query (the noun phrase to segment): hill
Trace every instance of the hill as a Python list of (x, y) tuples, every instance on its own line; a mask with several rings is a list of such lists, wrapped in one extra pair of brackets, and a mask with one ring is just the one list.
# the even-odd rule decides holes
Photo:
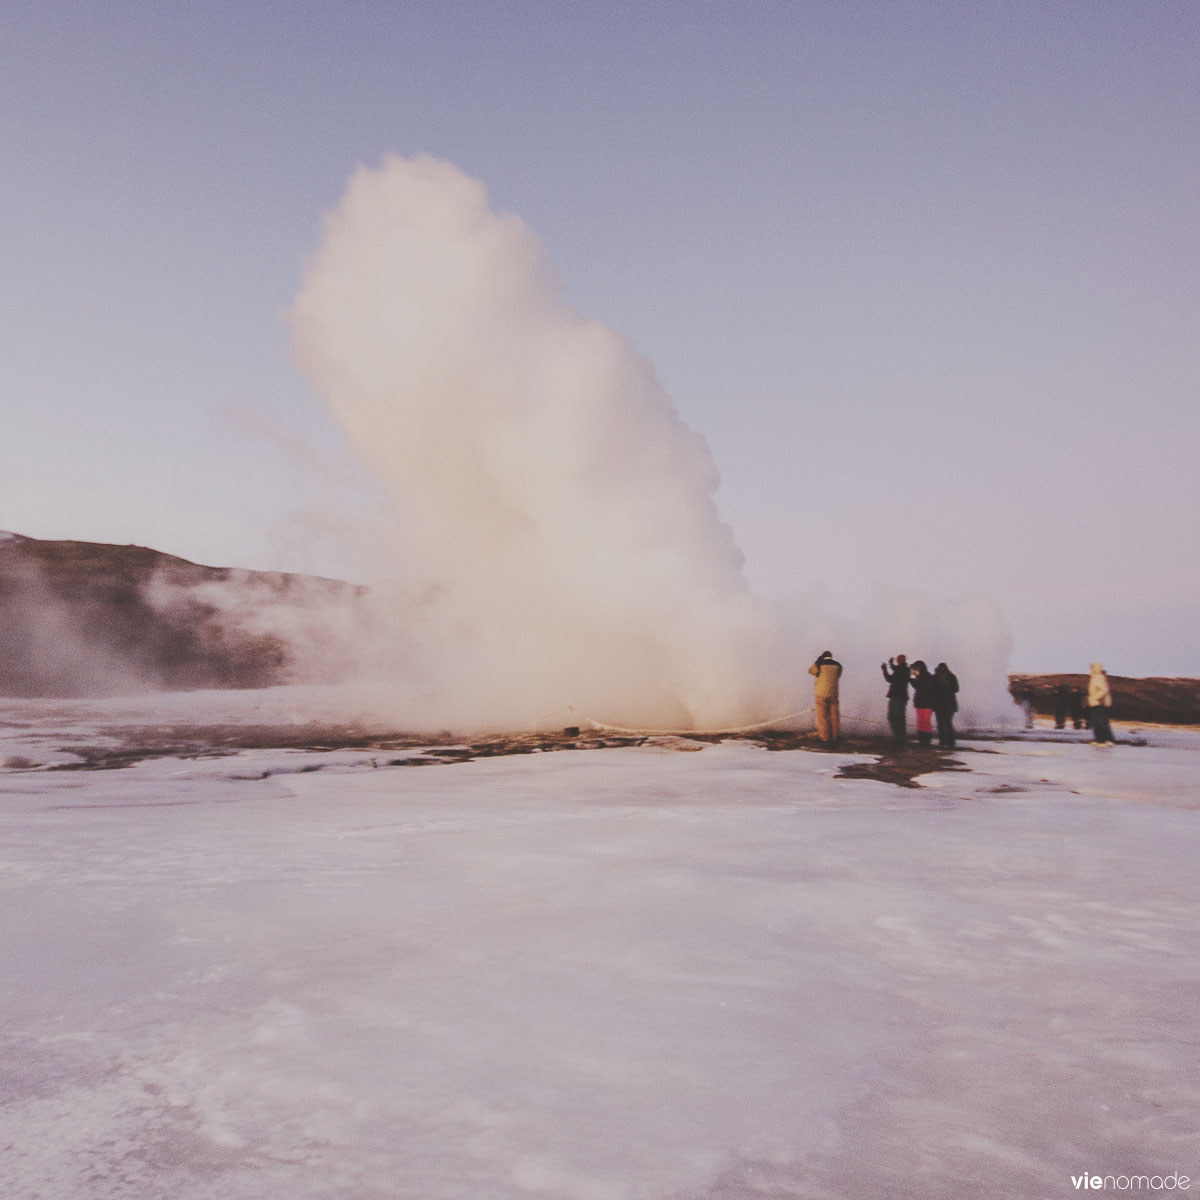
[(345, 599), (363, 591), (347, 583), (315, 577), (204, 566), (141, 546), (41, 540), (0, 533), (0, 694), (25, 697), (80, 697), (160, 690), (263, 687), (293, 681), (298, 670), (287, 641), (276, 631), (287, 626), (281, 618), (311, 604), (314, 598)]

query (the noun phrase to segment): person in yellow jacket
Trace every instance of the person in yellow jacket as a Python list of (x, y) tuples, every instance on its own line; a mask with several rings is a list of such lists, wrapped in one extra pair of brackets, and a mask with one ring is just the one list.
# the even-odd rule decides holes
[(834, 658), (829, 650), (822, 652), (809, 669), (809, 673), (815, 677), (814, 689), (815, 693), (816, 726), (819, 739), (831, 747), (839, 737), (839, 680), (843, 667)]

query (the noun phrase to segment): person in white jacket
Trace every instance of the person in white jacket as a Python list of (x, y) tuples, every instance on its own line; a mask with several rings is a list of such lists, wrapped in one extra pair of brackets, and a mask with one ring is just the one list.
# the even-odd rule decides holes
[(1110, 723), (1110, 711), (1112, 704), (1112, 696), (1108, 679), (1101, 662), (1092, 662), (1087, 692), (1087, 702), (1090, 714), (1095, 744), (1110, 745), (1114, 744)]

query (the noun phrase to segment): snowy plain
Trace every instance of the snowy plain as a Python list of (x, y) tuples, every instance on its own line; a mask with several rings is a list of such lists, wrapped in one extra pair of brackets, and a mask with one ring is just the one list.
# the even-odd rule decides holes
[(1178, 1175), (1200, 1191), (1200, 891), (1195, 863), (1200, 803), (1200, 732), (1148, 729), (1108, 751), (1047, 730), (961, 745), (955, 769), (921, 776), (915, 789), (838, 773), (870, 756), (664, 740), (637, 747), (519, 755), (411, 768), (373, 750), (249, 750), (217, 757), (148, 757), (117, 770), (63, 769), (114, 726), (181, 719), (250, 720), (212, 696), (115, 702), (2, 702), (0, 723), (0, 1195), (7, 1200), (640, 1200), (1052, 1198), (1078, 1194), (1072, 1175)]

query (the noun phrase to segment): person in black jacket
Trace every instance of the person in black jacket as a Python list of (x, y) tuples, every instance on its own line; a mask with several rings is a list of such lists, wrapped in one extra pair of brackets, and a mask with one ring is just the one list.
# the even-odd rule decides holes
[(904, 744), (906, 737), (906, 714), (910, 673), (905, 655), (901, 654), (887, 660), (888, 664), (880, 664), (885, 679), (889, 684), (887, 695), (888, 699), (888, 719), (892, 732), (894, 741), (898, 744)]
[(932, 741), (932, 721), (936, 700), (937, 686), (934, 679), (923, 660), (919, 660), (912, 665), (913, 705), (916, 712), (918, 739), (922, 746), (929, 746)]
[(1084, 727), (1085, 715), (1084, 697), (1080, 691), (1076, 690), (1071, 693), (1069, 704), (1071, 721), (1074, 729), (1079, 730)]
[(953, 717), (958, 707), (956, 698), (959, 688), (958, 680), (945, 662), (938, 664), (934, 673), (935, 689), (935, 714), (937, 723), (939, 744), (948, 748), (954, 748), (956, 735), (953, 726)]
[(1070, 697), (1070, 693), (1066, 685), (1060, 684), (1053, 689), (1053, 705), (1055, 729), (1064, 729), (1066, 721)]

